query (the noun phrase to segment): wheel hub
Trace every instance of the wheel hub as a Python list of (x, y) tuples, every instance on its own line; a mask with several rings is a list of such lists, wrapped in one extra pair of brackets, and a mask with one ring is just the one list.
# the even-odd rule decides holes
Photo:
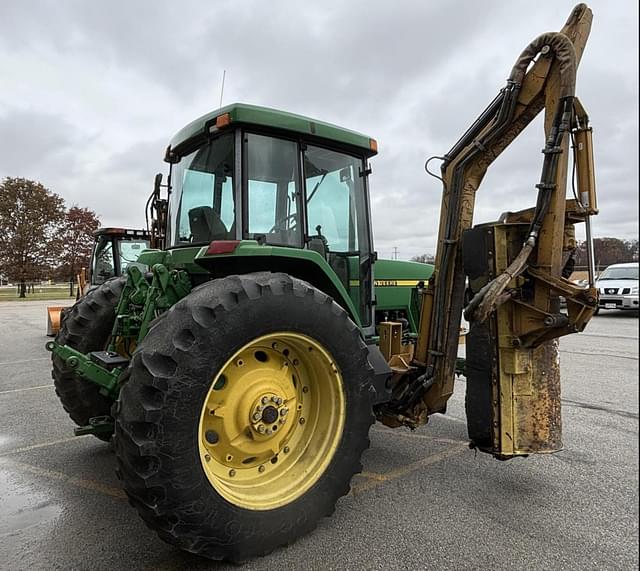
[(266, 423), (274, 423), (278, 418), (279, 414), (276, 408), (272, 406), (268, 406), (262, 413), (262, 420)]
[(232, 357), (213, 380), (203, 408), (199, 432), (199, 447), (203, 467), (211, 483), (229, 500), (253, 509), (268, 509), (300, 494), (317, 479), (337, 446), (343, 425), (345, 404), (341, 376), (332, 359), (316, 341), (296, 333), (280, 333), (265, 336), (248, 344)]
[(257, 434), (270, 436), (282, 428), (285, 423), (289, 408), (295, 399), (287, 399), (275, 394), (265, 394), (254, 403), (250, 417), (250, 424), (252, 428)]

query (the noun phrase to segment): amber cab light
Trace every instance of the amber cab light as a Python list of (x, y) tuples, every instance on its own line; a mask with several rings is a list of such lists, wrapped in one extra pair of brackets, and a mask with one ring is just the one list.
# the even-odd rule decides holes
[(370, 148), (373, 152), (377, 152), (378, 150), (378, 145), (376, 140), (374, 139), (369, 139), (369, 142)]
[(231, 118), (229, 113), (224, 113), (216, 118), (215, 125), (218, 129), (222, 128), (230, 124), (231, 122)]
[(207, 250), (206, 254), (211, 255), (226, 254), (233, 253), (241, 241), (237, 240), (216, 240), (211, 242)]

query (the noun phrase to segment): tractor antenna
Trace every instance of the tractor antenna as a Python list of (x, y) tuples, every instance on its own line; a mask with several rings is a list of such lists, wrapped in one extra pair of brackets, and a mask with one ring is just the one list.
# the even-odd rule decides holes
[(221, 109), (222, 105), (223, 99), (224, 86), (226, 74), (226, 70), (223, 70), (222, 82), (221, 86), (220, 99), (219, 106)]

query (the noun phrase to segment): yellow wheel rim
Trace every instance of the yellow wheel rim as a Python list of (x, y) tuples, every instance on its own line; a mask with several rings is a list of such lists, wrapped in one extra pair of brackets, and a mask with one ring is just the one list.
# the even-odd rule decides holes
[(332, 357), (321, 344), (307, 336), (296, 333), (284, 332), (266, 335), (250, 342), (233, 355), (213, 380), (203, 405), (199, 425), (198, 440), (200, 459), (206, 475), (217, 492), (234, 505), (247, 509), (266, 510), (286, 505), (304, 494), (322, 475), (333, 458), (343, 432), (346, 405), (342, 377)]

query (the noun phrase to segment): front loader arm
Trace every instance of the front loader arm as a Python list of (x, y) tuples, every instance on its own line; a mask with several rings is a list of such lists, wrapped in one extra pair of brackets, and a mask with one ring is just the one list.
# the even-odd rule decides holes
[[(590, 181), (584, 181), (585, 191), (590, 198), (574, 206), (573, 219), (566, 215), (566, 179), (571, 134), (587, 132), (590, 145), (590, 131), (585, 123), (586, 113), (575, 112), (583, 108), (575, 97), (576, 70), (590, 31), (593, 12), (581, 3), (573, 11), (561, 32), (544, 34), (535, 39), (521, 54), (513, 68), (506, 86), (447, 154), (442, 167), (443, 192), (435, 273), (423, 295), (419, 334), (412, 364), (421, 372), (419, 376), (401, 381), (388, 408), (405, 424), (414, 425), (424, 423), (429, 414), (444, 410), (453, 389), (460, 324), (464, 305), (465, 275), (463, 260), (463, 235), (472, 227), (475, 195), (489, 166), (533, 120), (542, 109), (546, 109), (544, 161), (536, 206), (528, 211), (524, 221), (529, 226), (517, 256), (476, 294), (467, 309), (466, 316), (472, 322), (484, 322), (497, 307), (513, 296), (514, 280), (535, 260), (536, 267), (527, 278), (535, 283), (535, 294), (523, 307), (521, 313), (527, 313), (522, 339), (517, 341), (533, 346), (546, 340), (584, 328), (593, 311), (595, 290), (589, 290), (588, 294), (571, 289), (569, 282), (561, 282), (567, 255), (565, 234), (571, 234), (572, 222), (587, 220), (594, 211), (587, 203), (595, 205), (592, 165), (583, 168), (591, 174)], [(569, 324), (552, 312), (558, 293), (579, 299), (580, 312), (571, 304)], [(555, 328), (543, 324), (550, 316), (558, 321)], [(590, 149), (582, 155), (592, 156)], [(583, 160), (578, 152), (578, 164)]]

